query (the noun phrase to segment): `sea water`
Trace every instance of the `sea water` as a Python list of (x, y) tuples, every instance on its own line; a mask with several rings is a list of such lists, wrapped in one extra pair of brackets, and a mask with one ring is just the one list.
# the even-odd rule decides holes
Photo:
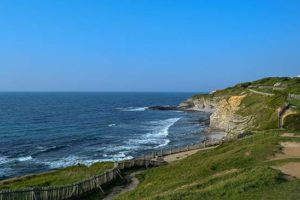
[(0, 179), (31, 173), (35, 173), (68, 166), (78, 163), (89, 165), (95, 162), (108, 161), (116, 161), (133, 158), (133, 157), (166, 148), (186, 145), (203, 140), (203, 131), (206, 127), (204, 122), (209, 116), (204, 112), (192, 112), (170, 111), (148, 110), (148, 106), (163, 105), (177, 105), (192, 95), (191, 93), (92, 93), (22, 93), (0, 93)]

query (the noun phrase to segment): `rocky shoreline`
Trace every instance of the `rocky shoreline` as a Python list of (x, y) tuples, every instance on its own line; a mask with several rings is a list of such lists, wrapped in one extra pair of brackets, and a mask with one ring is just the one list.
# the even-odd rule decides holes
[[(234, 138), (247, 132), (252, 125), (254, 120), (251, 115), (247, 116), (243, 116), (239, 114), (240, 105), (242, 101), (246, 96), (242, 94), (239, 95), (219, 96), (208, 94), (201, 94), (196, 97), (192, 97), (184, 101), (177, 106), (153, 106), (148, 108), (154, 110), (163, 110), (161, 111), (176, 110), (186, 112), (204, 112), (209, 114), (209, 118), (206, 122), (208, 126), (204, 133), (206, 140), (221, 140), (227, 138)], [(202, 121), (199, 123), (203, 123)]]
[(211, 117), (215, 111), (216, 105), (215, 103), (212, 103), (208, 101), (202, 101), (204, 102), (199, 101), (195, 102), (195, 101), (191, 99), (187, 99), (187, 100), (181, 103), (177, 106), (151, 106), (147, 108), (150, 110), (170, 111), (174, 111), (193, 112), (204, 112), (210, 114), (209, 118), (207, 120), (197, 122), (202, 124), (205, 123), (208, 127), (204, 132), (205, 137), (205, 141), (218, 141), (223, 139), (227, 136), (227, 132), (221, 129), (216, 128), (211, 126)]

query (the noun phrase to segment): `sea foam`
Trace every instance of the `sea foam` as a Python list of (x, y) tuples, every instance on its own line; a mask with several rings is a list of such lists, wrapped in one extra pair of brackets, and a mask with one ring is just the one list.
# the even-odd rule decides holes
[(93, 163), (100, 162), (119, 161), (124, 160), (128, 160), (133, 158), (132, 156), (128, 156), (124, 154), (126, 153), (120, 152), (113, 155), (107, 156), (107, 158), (95, 159), (89, 159), (82, 157), (72, 155), (62, 159), (42, 162), (44, 164), (49, 166), (50, 168), (55, 169), (62, 168), (78, 164), (79, 163), (88, 166), (92, 165)]
[(156, 121), (150, 122), (152, 129), (150, 132), (135, 139), (131, 139), (128, 141), (129, 145), (135, 146), (138, 145), (144, 148), (145, 149), (144, 145), (155, 145), (154, 149), (155, 148), (159, 148), (167, 145), (171, 141), (166, 137), (169, 135), (169, 131), (170, 127), (174, 125), (175, 123), (181, 119), (182, 118), (171, 118), (169, 119)]
[(20, 157), (16, 159), (21, 162), (32, 160), (32, 157), (31, 156), (28, 156), (24, 157)]
[(0, 165), (3, 164), (7, 163), (9, 160), (8, 158), (4, 156), (0, 156)]
[(148, 107), (130, 107), (126, 108), (116, 108), (122, 111), (133, 112), (139, 112), (144, 111), (148, 109)]

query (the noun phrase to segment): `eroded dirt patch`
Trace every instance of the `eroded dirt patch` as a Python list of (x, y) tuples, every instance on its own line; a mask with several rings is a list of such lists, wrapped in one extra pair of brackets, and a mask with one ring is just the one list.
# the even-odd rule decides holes
[(246, 153), (245, 151), (245, 156), (249, 156), (253, 153), (251, 151), (247, 151)]
[(272, 168), (280, 170), (282, 173), (290, 176), (295, 177), (299, 179), (300, 179), (300, 162), (292, 162), (279, 166), (275, 166)]
[(292, 158), (300, 158), (300, 143), (296, 142), (281, 142), (280, 144), (282, 147), (282, 151), (280, 153), (276, 153), (270, 160), (278, 160)]

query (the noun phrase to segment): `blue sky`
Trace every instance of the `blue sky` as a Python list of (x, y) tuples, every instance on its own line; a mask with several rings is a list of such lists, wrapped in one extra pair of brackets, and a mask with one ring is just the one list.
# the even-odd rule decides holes
[(267, 76), (293, 76), (300, 73), (300, 1), (294, 0), (247, 1), (155, 0), (87, 0), (44, 1), (36, 0), (1, 0), (0, 5), (0, 91), (190, 91), (197, 92), (223, 88), (239, 82), (253, 80)]

